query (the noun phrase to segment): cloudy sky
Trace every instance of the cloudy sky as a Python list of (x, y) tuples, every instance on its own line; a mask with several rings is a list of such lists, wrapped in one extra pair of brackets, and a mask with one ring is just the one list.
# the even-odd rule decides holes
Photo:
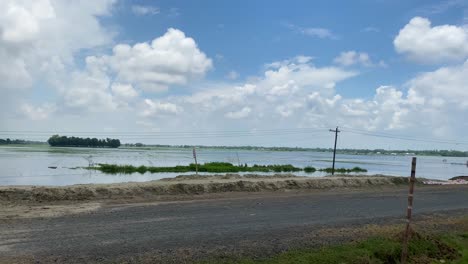
[(26, 138), (44, 140), (53, 133), (84, 136), (115, 137), (123, 141), (165, 144), (245, 145), (331, 147), (334, 135), (327, 130), (337, 126), (341, 128), (339, 147), (401, 149), (468, 149), (468, 2), (464, 0), (433, 1), (373, 0), (347, 1), (221, 1), (214, 0), (194, 1), (85, 0), (79, 1), (51, 0), (1, 0), (0, 8), (0, 137)]

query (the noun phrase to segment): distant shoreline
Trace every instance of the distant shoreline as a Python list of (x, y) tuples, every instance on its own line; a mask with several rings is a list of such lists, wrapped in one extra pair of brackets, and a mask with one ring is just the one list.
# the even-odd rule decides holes
[[(149, 150), (157, 148), (182, 149), (191, 149), (195, 148), (200, 149), (227, 150), (240, 150), (263, 151), (273, 151), (296, 152), (319, 152), (328, 153), (333, 152), (333, 148), (313, 148), (291, 147), (273, 147), (251, 146), (217, 146), (195, 145), (173, 145), (151, 144), (146, 145), (144, 144), (133, 144), (125, 143), (118, 148), (123, 149), (134, 149)], [(448, 150), (395, 150), (373, 149), (337, 149), (337, 154), (358, 155), (375, 155), (398, 156), (427, 156), (450, 157), (468, 157), (468, 151)], [(47, 142), (31, 141), (24, 141), (24, 143), (8, 144), (0, 144), (0, 146), (23, 146), (34, 145), (43, 146), (47, 145)], [(76, 146), (68, 146), (73, 148)]]

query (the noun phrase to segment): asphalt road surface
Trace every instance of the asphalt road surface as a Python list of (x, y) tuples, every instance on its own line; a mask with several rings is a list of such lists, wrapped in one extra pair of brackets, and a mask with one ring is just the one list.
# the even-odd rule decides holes
[[(360, 192), (354, 191), (334, 191), (289, 193), (241, 194), (229, 198), (188, 201), (105, 206), (97, 211), (91, 213), (65, 216), (54, 218), (4, 220), (0, 222), (0, 262), (23, 258), (40, 263), (53, 261), (62, 262), (104, 262), (124, 259), (139, 262), (145, 256), (154, 260), (179, 262), (181, 258), (187, 261), (214, 251), (229, 254), (247, 250), (254, 251), (260, 248), (262, 252), (287, 248), (299, 241), (310, 240), (316, 230), (325, 227), (359, 225), (373, 223), (377, 224), (390, 221), (399, 221), (404, 217), (407, 200), (407, 188)], [(466, 214), (468, 210), (468, 186), (455, 186), (453, 187), (424, 187), (416, 190), (413, 213), (417, 215), (451, 212)]]

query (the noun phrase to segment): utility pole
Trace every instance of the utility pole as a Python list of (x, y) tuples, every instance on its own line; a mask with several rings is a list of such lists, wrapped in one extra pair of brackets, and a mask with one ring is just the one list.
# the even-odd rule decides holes
[(332, 175), (334, 175), (335, 169), (335, 161), (336, 151), (337, 141), (338, 133), (342, 131), (337, 130), (339, 129), (338, 128), (337, 126), (335, 130), (330, 129), (330, 130), (328, 131), (336, 133), (335, 134), (335, 138), (334, 147), (333, 156), (332, 171)]
[(410, 225), (412, 218), (412, 214), (414, 195), (414, 190), (416, 167), (416, 157), (412, 157), (411, 175), (409, 179), (409, 192), (408, 196), (407, 217), (407, 223), (403, 240), (402, 253), (401, 258), (401, 262), (402, 264), (406, 264), (407, 263), (408, 251), (408, 247), (409, 241), (411, 234), (411, 229)]
[(198, 175), (198, 166), (196, 153), (196, 149), (197, 148), (193, 147), (193, 157), (195, 161), (196, 171), (196, 175)]

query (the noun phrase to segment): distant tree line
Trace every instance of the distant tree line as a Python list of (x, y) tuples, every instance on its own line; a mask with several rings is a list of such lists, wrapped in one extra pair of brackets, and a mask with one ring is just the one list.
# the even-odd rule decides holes
[(9, 144), (26, 144), (26, 141), (25, 140), (13, 139), (13, 140), (9, 138), (5, 139), (0, 139), (0, 144), (4, 145)]
[(51, 146), (66, 147), (64, 146), (73, 147), (103, 147), (118, 148), (121, 144), (119, 139), (115, 139), (105, 138), (107, 139), (87, 138), (71, 137), (56, 135), (52, 135), (48, 140), (49, 145)]
[(45, 144), (44, 142), (34, 141), (19, 139), (13, 139), (7, 138), (5, 139), (0, 139), (0, 145), (17, 144)]

